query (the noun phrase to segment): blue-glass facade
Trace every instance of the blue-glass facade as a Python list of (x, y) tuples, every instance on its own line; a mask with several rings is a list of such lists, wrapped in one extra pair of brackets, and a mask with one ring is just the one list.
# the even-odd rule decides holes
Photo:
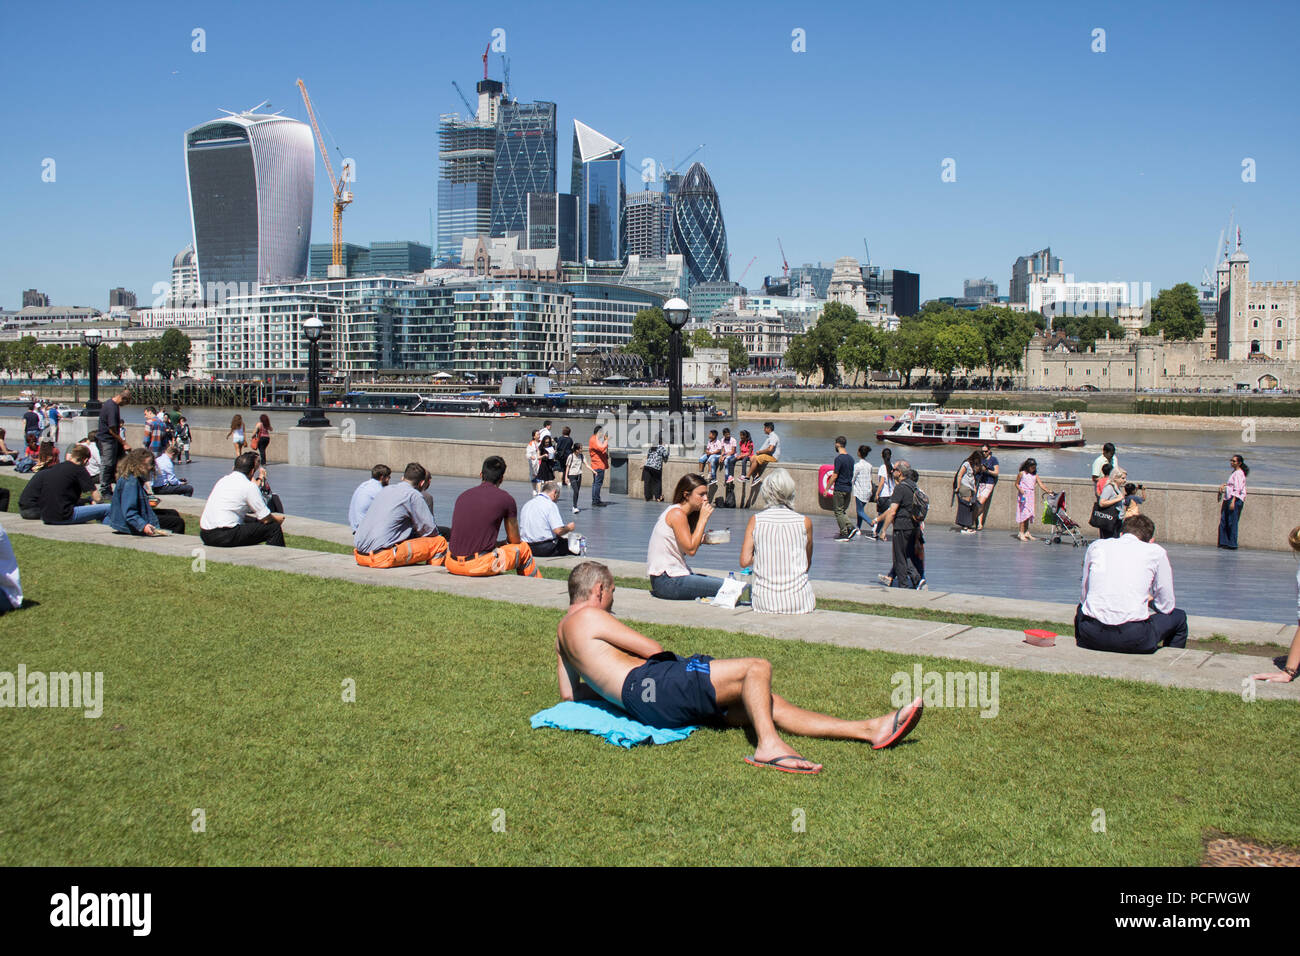
[(559, 260), (571, 262), (578, 260), (578, 203), (575, 196), (565, 193), (529, 193), (527, 199), (526, 242), (525, 247), (530, 250), (559, 249)]
[(495, 164), (497, 127), (495, 122), (462, 119), (454, 114), (445, 114), (439, 122), (439, 147), (440, 169), (437, 193), (436, 257), (441, 260), (459, 257), (463, 239), (489, 234), (492, 220), (492, 192)]
[(627, 345), (632, 336), (632, 326), (636, 313), (644, 309), (663, 306), (666, 298), (644, 290), (609, 283), (587, 282), (566, 282), (563, 287), (572, 295), (571, 341), (572, 348), (591, 347), (612, 351)]
[(729, 277), (729, 267), (726, 232), (717, 192), (707, 172), (701, 163), (695, 163), (690, 167), (673, 199), (672, 253), (683, 255), (691, 283), (727, 281)]
[(556, 104), (549, 102), (523, 103), (502, 101), (500, 107), (492, 192), (491, 236), (523, 235), (527, 220), (527, 194), (532, 193), (554, 193), (556, 189)]
[(582, 261), (607, 262), (621, 260), (624, 253), (625, 164), (623, 146), (575, 120), (572, 169), (572, 193), (579, 198), (579, 219), (578, 258)]

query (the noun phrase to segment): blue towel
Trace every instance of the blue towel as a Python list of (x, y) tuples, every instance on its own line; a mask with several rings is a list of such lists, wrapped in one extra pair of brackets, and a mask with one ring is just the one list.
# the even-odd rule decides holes
[(633, 720), (617, 707), (605, 701), (564, 702), (531, 716), (531, 728), (548, 727), (569, 730), (582, 730), (602, 737), (609, 743), (628, 748), (640, 743), (665, 744), (685, 739), (698, 728), (691, 726), (676, 728), (655, 728)]

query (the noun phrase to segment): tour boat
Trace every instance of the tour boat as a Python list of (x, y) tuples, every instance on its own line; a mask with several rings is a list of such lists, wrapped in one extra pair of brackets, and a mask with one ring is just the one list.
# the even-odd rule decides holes
[(912, 403), (890, 428), (877, 430), (877, 440), (907, 445), (988, 445), (992, 447), (1029, 448), (1063, 448), (1083, 445), (1085, 441), (1081, 427), (1072, 412), (1010, 413), (997, 411), (951, 410), (940, 408), (936, 403)]
[(466, 392), (456, 396), (419, 396), (419, 400), (411, 409), (403, 411), (405, 415), (456, 417), (502, 418), (519, 418), (519, 412), (505, 406), (494, 397), (481, 392)]

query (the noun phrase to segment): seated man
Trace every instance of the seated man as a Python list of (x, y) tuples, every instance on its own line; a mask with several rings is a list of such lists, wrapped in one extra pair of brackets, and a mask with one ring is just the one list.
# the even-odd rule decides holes
[(259, 455), (255, 451), (242, 453), (236, 458), (233, 471), (217, 481), (207, 500), (200, 519), (200, 537), (206, 545), (218, 547), (240, 547), (263, 543), (283, 547), (285, 543), (282, 527), (284, 516), (273, 514), (267, 506), (258, 487), (250, 478), (259, 468)]
[(774, 423), (768, 421), (763, 426), (766, 437), (763, 444), (757, 451), (754, 457), (754, 467), (750, 476), (751, 482), (757, 482), (768, 465), (780, 462), (780, 437), (775, 431)]
[(151, 484), (154, 495), (172, 495), (193, 496), (194, 487), (176, 475), (174, 464), (180, 453), (179, 445), (173, 442), (160, 454), (155, 457), (155, 475)]
[(359, 565), (377, 568), (388, 568), (419, 564), (443, 565), (447, 551), (447, 540), (439, 534), (431, 511), (422, 493), (430, 483), (430, 475), (421, 464), (412, 462), (406, 466), (402, 480), (397, 484), (384, 486), (374, 498), (354, 534), (354, 558)]
[(817, 773), (822, 767), (796, 754), (777, 733), (868, 742), (877, 750), (892, 746), (917, 727), (922, 713), (922, 698), (883, 717), (852, 721), (799, 709), (771, 691), (772, 670), (769, 662), (758, 658), (716, 659), (700, 654), (684, 660), (618, 621), (610, 612), (615, 587), (610, 569), (596, 562), (583, 562), (573, 569), (567, 581), (571, 606), (557, 628), (557, 674), (561, 698), (567, 701), (603, 699), (626, 711), (633, 719), (653, 727), (673, 727), (721, 721), (730, 726), (751, 726), (757, 738), (756, 753), (745, 762), (792, 773)]
[[(79, 524), (102, 519), (110, 510), (110, 504), (102, 503), (94, 482), (84, 466), (90, 452), (83, 446), (77, 445), (69, 450), (67, 460), (43, 469), (30, 481), (20, 497), (20, 512), (24, 518), (39, 517), (45, 524), (58, 525)], [(92, 504), (82, 505), (78, 504), (83, 494), (91, 495)]]
[(709, 483), (713, 484), (716, 479), (716, 473), (718, 462), (721, 456), (723, 446), (716, 429), (709, 430), (704, 452), (699, 458), (700, 474), (709, 474)]
[(386, 464), (377, 464), (371, 470), (371, 477), (356, 488), (350, 501), (348, 517), (350, 529), (355, 534), (361, 522), (364, 518), (376, 495), (389, 484), (391, 469)]
[[(1099, 539), (1090, 545), (1085, 555), (1082, 583), (1082, 601), (1076, 610), (1075, 629), (1077, 646), (1091, 649), (1124, 653), (1153, 653), (1162, 645), (1185, 648), (1188, 632), (1186, 613), (1175, 606), (1171, 567), (1165, 549), (1152, 543), (1155, 529), (1150, 517), (1139, 514), (1124, 519), (1119, 538)], [(1154, 613), (1148, 604), (1152, 599), (1155, 607)]]
[[(491, 456), (484, 460), (481, 472), (482, 483), (462, 493), (455, 501), (449, 550), (444, 566), (453, 574), (472, 576), (490, 576), (514, 569), (519, 575), (542, 577), (532, 558), (531, 548), (521, 540), (518, 529), (516, 504), (513, 497), (499, 487), (506, 471), (506, 463), (501, 456)], [(498, 543), (498, 534), (503, 521), (506, 530), (507, 541)]]
[(519, 518), (520, 535), (535, 557), (546, 557), (569, 553), (567, 539), (562, 536), (575, 529), (575, 522), (563, 523), (556, 502), (559, 496), (559, 485), (553, 481), (547, 481), (542, 485), (540, 494), (533, 497), (520, 509)]

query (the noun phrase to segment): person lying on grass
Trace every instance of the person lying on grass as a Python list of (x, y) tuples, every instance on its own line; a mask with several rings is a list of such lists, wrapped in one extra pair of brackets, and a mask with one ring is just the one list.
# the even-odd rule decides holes
[(794, 773), (817, 774), (823, 766), (805, 759), (784, 743), (778, 731), (793, 735), (863, 741), (880, 750), (895, 744), (914, 729), (922, 716), (922, 698), (885, 716), (855, 722), (801, 709), (771, 691), (772, 670), (769, 661), (757, 658), (717, 659), (697, 654), (685, 660), (618, 621), (610, 612), (615, 588), (612, 574), (604, 564), (587, 561), (576, 566), (567, 578), (571, 606), (557, 627), (557, 675), (561, 698), (566, 701), (605, 700), (624, 710), (632, 718), (647, 725), (664, 728), (707, 723), (753, 727), (758, 740), (754, 756), (744, 758), (749, 764)]

